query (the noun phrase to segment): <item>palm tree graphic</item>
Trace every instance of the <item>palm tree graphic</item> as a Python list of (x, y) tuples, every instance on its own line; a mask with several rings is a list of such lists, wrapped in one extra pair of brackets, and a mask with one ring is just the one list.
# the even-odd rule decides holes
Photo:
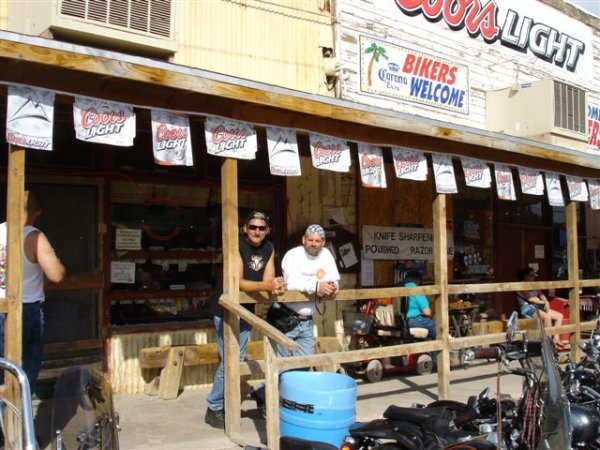
[(375, 61), (379, 62), (379, 58), (382, 57), (387, 60), (388, 58), (386, 54), (386, 48), (378, 46), (374, 41), (370, 47), (365, 50), (364, 54), (372, 53), (370, 62), (369, 63), (367, 76), (368, 78), (368, 85), (371, 86), (372, 84), (372, 72), (373, 66)]

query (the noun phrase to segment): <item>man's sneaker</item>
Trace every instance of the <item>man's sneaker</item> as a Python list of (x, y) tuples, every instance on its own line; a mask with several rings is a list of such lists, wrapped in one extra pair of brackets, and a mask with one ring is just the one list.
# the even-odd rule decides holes
[(257, 405), (257, 408), (260, 414), (263, 419), (266, 419), (267, 414), (266, 409), (266, 405), (264, 397), (264, 388), (259, 391), (257, 390), (252, 390), (250, 394), (251, 398), (255, 400)]
[(207, 408), (205, 416), (205, 423), (206, 423), (215, 428), (224, 429), (225, 427), (225, 419), (224, 410), (214, 410)]

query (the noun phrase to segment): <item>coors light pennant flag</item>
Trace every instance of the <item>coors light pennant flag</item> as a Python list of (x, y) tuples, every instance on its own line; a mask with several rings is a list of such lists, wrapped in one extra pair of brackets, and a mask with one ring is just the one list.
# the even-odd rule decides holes
[(559, 207), (564, 206), (564, 199), (561, 186), (560, 179), (559, 175), (557, 173), (547, 172), (545, 174), (545, 178), (547, 195), (550, 206)]
[(436, 191), (441, 194), (452, 194), (458, 192), (452, 161), (452, 157), (449, 155), (433, 153), (432, 158), (433, 168), (436, 186)]
[(296, 137), (295, 130), (286, 128), (268, 127), (266, 131), (271, 175), (290, 176), (301, 176), (301, 171), (298, 148)]
[(358, 145), (358, 155), (361, 178), (362, 185), (365, 187), (380, 188), (387, 188), (384, 160), (381, 148), (366, 144), (360, 143)]
[(540, 196), (544, 194), (544, 188), (542, 175), (540, 171), (535, 169), (525, 168), (519, 167), (518, 169), (520, 182), (521, 186), (521, 192), (524, 194), (536, 195)]
[(44, 90), (10, 85), (8, 89), (6, 125), (6, 141), (10, 144), (35, 149), (52, 151), (54, 107), (55, 92)]
[(397, 178), (402, 179), (408, 179), (420, 181), (426, 180), (428, 175), (427, 160), (424, 153), (418, 150), (408, 148), (392, 147), (392, 153), (395, 172)]
[(594, 180), (588, 180), (589, 193), (591, 209), (596, 210), (600, 210), (600, 179), (596, 179)]
[(154, 160), (157, 165), (178, 165), (193, 166), (193, 161), (189, 121), (187, 117), (179, 116), (165, 111), (152, 109), (151, 113)]
[(328, 170), (338, 172), (349, 172), (351, 161), (350, 150), (347, 142), (341, 139), (316, 133), (309, 133), (309, 139), (313, 168)]
[(502, 200), (509, 200), (516, 201), (516, 196), (511, 169), (507, 165), (497, 164), (495, 166), (495, 176), (497, 192), (498, 198)]
[(205, 122), (205, 138), (208, 154), (223, 157), (227, 157), (246, 160), (254, 160), (256, 156), (257, 146), (257, 137), (253, 124), (217, 117), (208, 116)]
[(566, 176), (566, 178), (570, 199), (572, 201), (579, 201), (583, 202), (588, 201), (588, 193), (586, 184), (582, 178), (573, 176)]
[(136, 118), (132, 107), (128, 105), (89, 98), (81, 97), (76, 97), (73, 109), (74, 122), (76, 138), (83, 141), (118, 146), (132, 146), (136, 131)]
[(490, 188), (491, 184), (491, 173), (488, 165), (483, 161), (471, 158), (463, 157), (461, 160), (465, 181), (466, 185), (470, 187), (483, 188)]

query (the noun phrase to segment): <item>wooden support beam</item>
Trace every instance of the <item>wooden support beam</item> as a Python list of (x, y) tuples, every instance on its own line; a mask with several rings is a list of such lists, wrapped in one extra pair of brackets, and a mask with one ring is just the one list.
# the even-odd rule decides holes
[(168, 352), (167, 360), (165, 367), (161, 370), (158, 394), (161, 399), (173, 399), (177, 398), (180, 384), (181, 376), (184, 364), (184, 349), (180, 347), (172, 347)]
[[(239, 273), (238, 260), (239, 256), (238, 197), (237, 160), (228, 158), (223, 161), (221, 172), (222, 211), (223, 288), (232, 302), (239, 303)], [(239, 336), (240, 322), (239, 317), (225, 309), (223, 325), (224, 341), (224, 363), (226, 368), (224, 379), (225, 401), (225, 426), (227, 435), (239, 434), (241, 426), (241, 392), (239, 380), (240, 376), (240, 351)]]
[(276, 356), (276, 343), (271, 339), (264, 337), (265, 369), (265, 387), (267, 418), (267, 445), (270, 450), (279, 450), (279, 439), (280, 429), (279, 424), (280, 420), (279, 413), (279, 373), (278, 360)]
[(570, 337), (571, 355), (574, 361), (579, 361), (581, 357), (581, 351), (578, 345), (581, 339), (580, 316), (580, 302), (579, 293), (580, 289), (579, 280), (578, 239), (577, 224), (577, 203), (571, 200), (566, 207), (567, 243), (567, 256), (568, 278), (572, 285), (569, 291), (569, 317), (571, 323), (575, 323), (577, 327), (574, 333)]
[(435, 305), (435, 315), (437, 338), (442, 344), (442, 350), (438, 355), (437, 361), (438, 371), (438, 399), (450, 399), (450, 368), (449, 335), (448, 282), (447, 235), (446, 198), (445, 194), (438, 194), (435, 198), (433, 204), (434, 261), (435, 267), (435, 283), (440, 289), (440, 293), (436, 296)]

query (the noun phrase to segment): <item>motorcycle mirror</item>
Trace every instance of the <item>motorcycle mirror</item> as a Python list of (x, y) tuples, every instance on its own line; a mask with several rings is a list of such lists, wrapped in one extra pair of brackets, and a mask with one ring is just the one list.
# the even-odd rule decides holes
[(507, 323), (506, 334), (506, 339), (508, 343), (511, 343), (514, 339), (516, 332), (517, 334), (518, 328), (518, 313), (514, 310)]

